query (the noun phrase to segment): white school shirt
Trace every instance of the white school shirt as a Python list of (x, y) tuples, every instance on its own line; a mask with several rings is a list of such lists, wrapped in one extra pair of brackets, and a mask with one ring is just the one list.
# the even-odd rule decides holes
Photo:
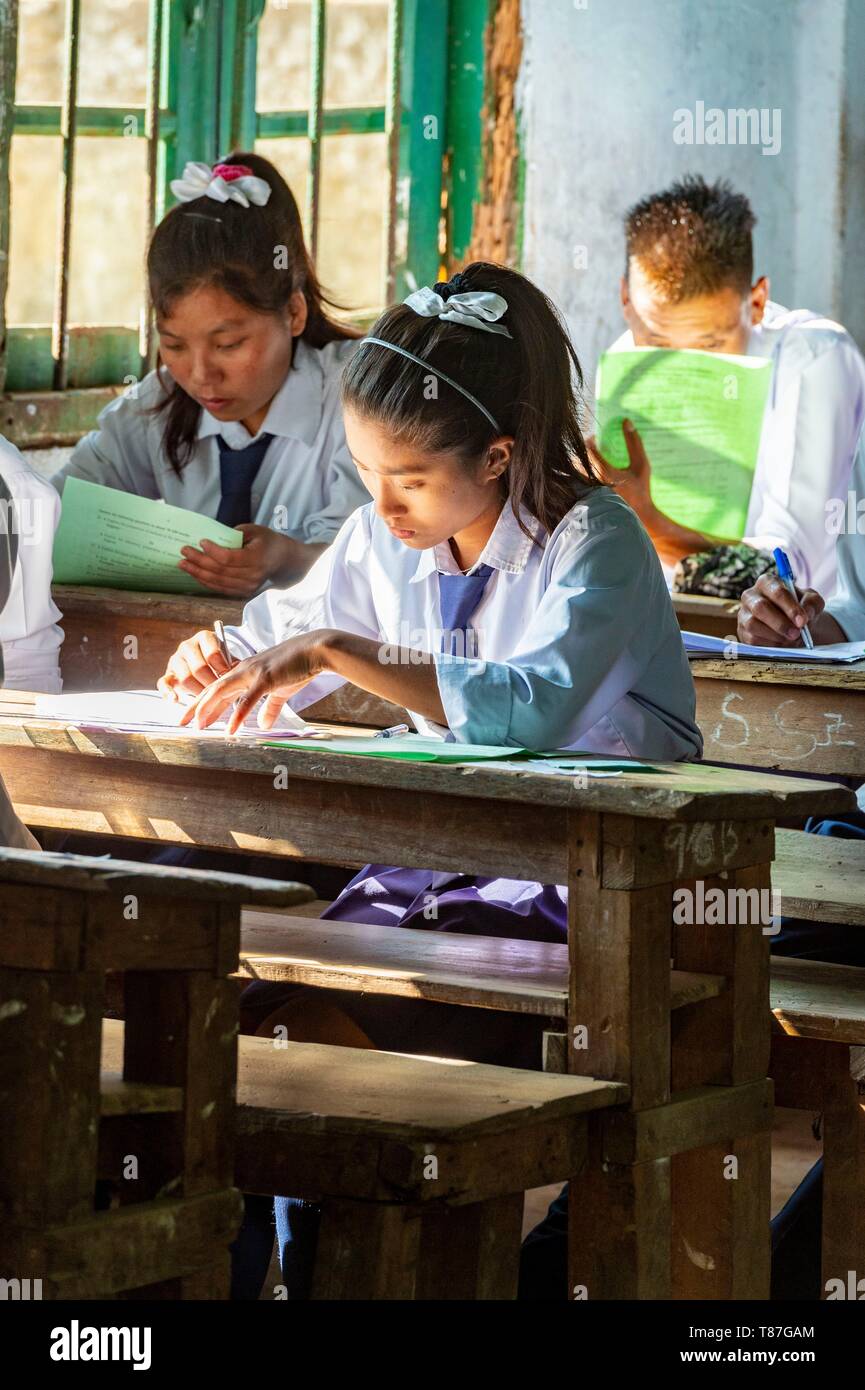
[[(0, 616), (0, 643), (2, 647), (4, 670), (3, 684), (6, 688), (58, 693), (61, 689), (59, 653), (64, 634), (58, 623), (61, 615), (51, 596), (53, 540), (60, 516), (60, 501), (55, 490), (30, 468), (17, 448), (0, 436), (0, 472), (13, 499), (18, 535), (17, 561), (11, 577), (9, 598)], [(4, 563), (8, 563), (9, 550), (5, 543), (0, 550)]]
[[(273, 645), (293, 634), (324, 628), (343, 630), (381, 642), (384, 660), (392, 643), (433, 653), (447, 728), (410, 712), (419, 732), (461, 741), (542, 749), (575, 748), (594, 753), (672, 760), (700, 757), (703, 743), (695, 721), (695, 692), (681, 636), (656, 553), (636, 514), (608, 488), (589, 489), (584, 504), (573, 507), (549, 537), (526, 511), (521, 515), (541, 544), (526, 537), (507, 503), (478, 562), (494, 570), (470, 623), (477, 634), (476, 655), (442, 655), (438, 573), (460, 573), (448, 543), (417, 552), (397, 540), (370, 504), (356, 511), (302, 581), (289, 589), (264, 592), (246, 605), (241, 627), (226, 630), (233, 652), (240, 657)], [(300, 710), (344, 682), (329, 673), (315, 679), (289, 700)]]
[[(751, 329), (746, 353), (771, 360), (773, 364), (744, 536), (746, 543), (768, 551), (780, 546), (787, 552), (797, 584), (831, 595), (836, 582), (835, 536), (825, 527), (825, 504), (829, 499), (846, 497), (857, 439), (865, 419), (865, 360), (851, 337), (842, 326), (807, 310), (792, 311), (769, 301), (762, 322)], [(633, 336), (629, 329), (612, 346), (610, 351), (634, 350)], [(674, 566), (664, 570), (671, 579)]]
[(339, 396), (341, 371), (357, 345), (356, 340), (335, 341), (317, 350), (296, 339), (293, 365), (271, 403), (258, 435), (252, 436), (239, 421), (221, 422), (202, 408), (193, 454), (178, 476), (167, 457), (162, 443), (166, 417), (151, 410), (165, 395), (154, 371), (135, 387), (135, 395), (124, 394), (109, 404), (98, 416), (99, 428), (81, 439), (68, 461), (51, 480), (60, 491), (67, 477), (76, 477), (215, 517), (221, 500), (220, 459), (216, 436), (221, 434), (231, 449), (244, 448), (263, 432), (274, 436), (251, 488), (252, 520), (304, 543), (330, 543), (347, 516), (369, 497), (352, 462), (345, 439)]
[(827, 604), (827, 610), (841, 626), (849, 641), (865, 641), (865, 427), (859, 439), (849, 487), (851, 502), (846, 499), (842, 521), (843, 529), (837, 537), (838, 583), (834, 595)]

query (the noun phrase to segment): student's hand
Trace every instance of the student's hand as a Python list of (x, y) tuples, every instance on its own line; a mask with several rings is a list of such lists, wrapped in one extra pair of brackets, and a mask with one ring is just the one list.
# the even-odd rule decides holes
[(796, 646), (802, 644), (802, 629), (806, 624), (810, 627), (824, 610), (824, 599), (813, 589), (797, 590), (799, 602), (794, 599), (787, 588), (777, 576), (767, 573), (759, 578), (754, 586), (743, 592), (738, 617), (738, 639), (743, 643), (766, 646)]
[(229, 549), (209, 540), (201, 540), (199, 549), (189, 546), (181, 548), (184, 559), (178, 566), (206, 587), (224, 595), (247, 598), (254, 596), (268, 580), (284, 582), (303, 573), (306, 566), (304, 554), (307, 548), (303, 543), (269, 528), (256, 524), (243, 524), (235, 528), (243, 533), (243, 546), (239, 549)]
[(197, 701), (183, 712), (180, 723), (204, 729), (218, 719), (230, 706), (234, 705), (226, 731), (233, 735), (262, 698), (264, 702), (258, 716), (258, 724), (264, 731), (271, 728), (289, 696), (305, 685), (324, 669), (322, 640), (327, 635), (323, 632), (314, 631), (297, 636), (242, 661), (204, 690)]
[(629, 458), (629, 466), (624, 469), (615, 468), (600, 454), (594, 437), (586, 441), (591, 456), (605, 482), (619, 492), (647, 526), (654, 518), (655, 510), (651, 495), (651, 466), (639, 433), (629, 420), (623, 420), (622, 430)]
[(215, 632), (208, 630), (202, 630), (180, 644), (168, 663), (165, 673), (157, 682), (157, 688), (164, 698), (179, 702), (183, 693), (197, 698), (206, 689), (237, 664), (234, 658), (230, 666), (224, 661)]

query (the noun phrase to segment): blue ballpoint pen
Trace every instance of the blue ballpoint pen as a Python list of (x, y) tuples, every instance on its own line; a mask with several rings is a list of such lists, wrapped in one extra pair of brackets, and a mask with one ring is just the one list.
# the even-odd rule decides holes
[[(798, 604), (799, 598), (797, 593), (790, 563), (786, 553), (780, 548), (774, 548), (773, 553), (779, 577)], [(813, 649), (814, 645), (807, 623), (801, 630), (802, 636), (805, 646), (809, 649)]]

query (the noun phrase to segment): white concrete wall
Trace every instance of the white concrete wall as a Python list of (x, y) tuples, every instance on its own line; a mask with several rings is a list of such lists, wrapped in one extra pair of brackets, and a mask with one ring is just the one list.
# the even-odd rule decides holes
[[(622, 330), (617, 286), (623, 267), (622, 214), (633, 201), (687, 172), (726, 177), (749, 196), (758, 218), (755, 240), (756, 272), (770, 275), (773, 297), (791, 307), (808, 307), (839, 319), (865, 344), (865, 0), (569, 0), (523, 0), (525, 47), (518, 95), (526, 166), (523, 267), (564, 310), (590, 381), (599, 352)], [(690, 146), (673, 142), (674, 111), (704, 107), (781, 109), (779, 153), (764, 156), (759, 145), (726, 144)], [(574, 265), (585, 246), (585, 269)]]

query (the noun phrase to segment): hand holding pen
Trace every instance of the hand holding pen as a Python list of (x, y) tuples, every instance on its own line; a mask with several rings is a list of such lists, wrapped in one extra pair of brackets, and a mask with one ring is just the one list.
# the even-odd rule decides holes
[(842, 630), (824, 612), (824, 599), (813, 589), (797, 591), (787, 555), (779, 548), (774, 552), (779, 573), (769, 571), (760, 576), (755, 585), (743, 592), (738, 617), (738, 637), (740, 642), (755, 645), (777, 647), (798, 645), (801, 640), (809, 648), (814, 646), (813, 630), (815, 622), (819, 630), (818, 643), (846, 640)]

